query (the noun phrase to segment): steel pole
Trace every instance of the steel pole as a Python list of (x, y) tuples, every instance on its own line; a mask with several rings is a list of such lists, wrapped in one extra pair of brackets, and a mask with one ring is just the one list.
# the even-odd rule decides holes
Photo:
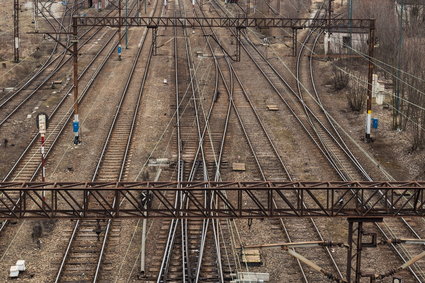
[(19, 54), (19, 46), (20, 42), (19, 33), (19, 0), (14, 0), (14, 62), (18, 63), (20, 61)]
[(73, 124), (74, 140), (74, 144), (78, 144), (81, 143), (80, 136), (79, 122), (78, 107), (78, 86), (79, 82), (78, 75), (78, 32), (77, 19), (75, 16), (73, 19), (73, 79), (74, 85), (73, 92), (74, 106), (73, 104), (74, 110), (74, 119)]
[(334, 0), (328, 0), (328, 32), (330, 33), (331, 20), (332, 12), (332, 1)]
[[(126, 24), (125, 31), (125, 37), (126, 45), (126, 49), (128, 49), (128, 24)], [(125, 14), (126, 20), (128, 17), (128, 0), (126, 0)]]
[[(121, 16), (121, 0), (119, 0), (118, 5), (118, 15), (119, 19), (118, 28), (118, 41), (119, 45), (118, 46), (120, 50), (121, 48), (122, 39), (121, 32), (122, 19)], [(121, 60), (121, 52), (118, 52), (118, 58), (120, 62)]]
[(35, 24), (35, 30), (38, 31), (38, 0), (34, 0), (34, 16), (35, 20), (34, 18)]
[(351, 47), (352, 49), (352, 25), (353, 9), (352, 0), (348, 0), (348, 19), (350, 20), (349, 23), (349, 30), (350, 44), (350, 48), (348, 48), (349, 54), (353, 53), (352, 52)]
[[(45, 160), (45, 135), (43, 132), (41, 135), (40, 133), (41, 139), (41, 158), (42, 176), (42, 181), (44, 184), (46, 175)], [(45, 194), (46, 194), (45, 190), (43, 190), (42, 193), (42, 207), (45, 207)], [(44, 189), (44, 187), (42, 188)]]
[(400, 98), (401, 86), (400, 82), (401, 76), (401, 70), (400, 72), (401, 65), (403, 41), (404, 40), (403, 35), (403, 26), (404, 6), (404, 2), (401, 2), (399, 21), (399, 44), (398, 48), (397, 69), (397, 73), (395, 90), (394, 107), (395, 105), (393, 112), (393, 127), (396, 131), (400, 126)]
[(354, 225), (352, 221), (349, 221), (348, 234), (348, 242), (347, 261), (346, 274), (347, 282), (350, 283), (351, 283), (352, 262), (353, 258), (352, 256), (353, 252), (353, 225)]
[(370, 24), (369, 35), (369, 48), (368, 57), (369, 55), (368, 64), (368, 78), (367, 101), (367, 108), (366, 123), (365, 140), (366, 142), (370, 142), (372, 141), (371, 136), (371, 130), (372, 108), (372, 91), (373, 77), (374, 67), (373, 63), (374, 49), (375, 27), (375, 20), (372, 20)]
[(356, 254), (356, 262), (355, 283), (360, 283), (361, 277), (362, 277), (361, 270), (361, 258), (362, 254), (363, 234), (363, 222), (358, 222), (357, 225), (357, 235)]

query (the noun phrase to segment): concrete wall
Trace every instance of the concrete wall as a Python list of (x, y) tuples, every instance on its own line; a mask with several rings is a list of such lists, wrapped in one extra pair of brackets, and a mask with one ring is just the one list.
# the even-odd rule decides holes
[[(347, 33), (336, 32), (329, 34), (327, 33), (325, 34), (324, 43), (325, 54), (346, 54), (350, 53), (350, 49), (345, 47), (344, 46), (344, 38), (349, 38), (351, 34)], [(363, 53), (367, 53), (368, 47), (367, 42), (368, 38), (368, 34), (352, 33), (351, 47), (354, 49), (359, 51)]]

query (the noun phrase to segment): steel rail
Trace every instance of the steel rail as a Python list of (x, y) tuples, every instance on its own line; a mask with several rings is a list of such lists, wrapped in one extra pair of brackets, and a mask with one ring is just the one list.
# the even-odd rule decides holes
[[(7, 103), (15, 94), (19, 92), (24, 88), (26, 87), (42, 73), (52, 62), (50, 61), (53, 56), (56, 52), (57, 48), (60, 45), (56, 42), (54, 47), (51, 52), (49, 56), (44, 62), (40, 68), (35, 74), (31, 74), (29, 78), (24, 79), (25, 83), (12, 93), (9, 97), (4, 100), (0, 102), (0, 110), (3, 106), (3, 105)], [(61, 22), (65, 21), (65, 14), (73, 10), (67, 6), (67, 8), (63, 15)], [(60, 56), (57, 56), (56, 60)]]
[[(195, 112), (195, 118), (198, 141), (198, 146), (201, 149), (195, 153), (194, 157), (188, 178), (189, 181), (194, 180), (199, 164), (198, 157), (200, 151), (201, 154), (204, 180), (208, 178), (206, 170), (206, 161), (204, 151), (199, 114), (196, 94), (198, 93), (195, 84), (196, 77), (193, 72), (194, 68), (192, 64), (190, 41), (189, 43), (186, 28), (183, 28), (183, 36), (185, 39), (185, 51), (190, 81), (190, 90), (192, 94), (193, 107)], [(191, 270), (188, 243), (188, 220), (184, 220), (180, 222), (182, 243), (182, 274), (184, 283), (187, 280), (191, 281)], [(179, 205), (187, 206), (186, 197), (187, 196), (183, 195)], [(178, 1), (179, 8), (180, 13), (185, 13), (182, 1)], [(178, 229), (173, 229), (174, 233), (170, 239), (175, 240), (175, 234)], [(168, 242), (165, 246), (173, 246), (174, 242)], [(171, 260), (171, 252), (166, 259), (167, 262)], [(167, 279), (168, 272), (164, 272), (163, 276)], [(158, 275), (158, 281), (161, 277), (161, 274)], [(177, 9), (175, 2), (175, 14)], [(177, 56), (174, 60), (178, 60), (178, 52)], [(178, 69), (175, 70), (178, 77)], [(176, 34), (177, 27), (174, 28)], [(180, 159), (178, 164), (182, 163)], [(178, 225), (179, 221), (174, 225)]]
[[(178, 70), (179, 66), (177, 58), (178, 58), (177, 41), (177, 29), (178, 28), (174, 27), (173, 32), (173, 48), (174, 70), (175, 97), (176, 101), (176, 126), (177, 130), (176, 133), (177, 137), (176, 141), (177, 145), (177, 181), (179, 182), (183, 181), (183, 168), (184, 164), (182, 158), (182, 144), (180, 120), (180, 108), (179, 89)], [(166, 244), (164, 250), (159, 271), (157, 278), (157, 283), (160, 283), (161, 278), (167, 273), (169, 266), (169, 257), (170, 259), (174, 241), (175, 235), (178, 223), (176, 220), (171, 220)], [(175, 198), (175, 205), (178, 205), (178, 196), (176, 193)]]
[[(196, 95), (199, 91), (199, 89), (195, 74), (193, 73), (194, 69), (191, 57), (191, 48), (186, 29), (183, 30), (185, 41), (185, 49), (190, 78), (190, 87), (192, 94), (192, 98), (194, 105), (196, 126), (198, 139), (198, 145), (195, 153), (194, 158), (189, 175), (188, 180), (194, 180), (200, 162), (196, 160), (200, 153), (202, 157), (202, 164), (204, 180), (208, 179), (207, 163), (206, 161), (203, 143), (205, 142), (205, 134), (208, 130), (208, 125), (215, 102), (213, 98), (207, 117), (204, 116), (205, 126), (201, 129), (200, 113), (204, 113), (198, 110), (198, 105), (196, 102)], [(187, 240), (188, 234), (188, 221), (184, 219), (181, 223), (182, 243), (182, 250), (183, 280), (194, 278), (195, 282), (198, 282), (201, 268), (205, 241), (207, 234), (209, 221), (203, 221), (202, 227), (198, 261), (194, 277), (191, 274), (191, 263), (188, 256), (189, 252)], [(165, 281), (168, 271), (168, 267), (171, 256), (172, 247), (174, 244), (178, 222), (173, 221), (171, 224), (163, 258), (158, 277), (158, 283), (163, 276)], [(174, 32), (175, 36), (174, 40), (174, 44), (176, 83), (176, 92), (177, 110), (180, 104), (178, 96), (178, 80), (177, 51), (177, 30), (175, 27)], [(177, 128), (180, 129), (180, 116), (178, 111), (178, 118), (177, 122)], [(180, 133), (178, 133), (178, 147), (182, 143)], [(176, 205), (185, 205), (185, 195), (183, 195), (181, 203)], [(184, 11), (181, 1), (179, 3), (180, 11)], [(220, 279), (222, 277), (222, 270), (219, 264)], [(179, 159), (178, 164), (182, 165), (184, 163)], [(215, 234), (216, 250), (217, 248), (217, 239)], [(180, 181), (183, 177), (183, 174), (179, 175)], [(216, 90), (219, 82), (216, 79)], [(219, 164), (215, 169), (218, 170)], [(181, 154), (179, 149), (179, 156)]]
[[(59, 45), (56, 41), (55, 45), (51, 53), (42, 65), (36, 72), (35, 74), (31, 74), (30, 77), (25, 79), (25, 83), (16, 90), (5, 100), (0, 102), (0, 109), (12, 98), (20, 92), (27, 87), (36, 79), (52, 64), (57, 60), (61, 58), (58, 64), (62, 61), (67, 51), (64, 51), (52, 60), (53, 56), (56, 52)], [(65, 21), (66, 15), (71, 10), (70, 18), (78, 11), (78, 7), (76, 8), (74, 4), (70, 9), (67, 5), (66, 10), (63, 15), (60, 26), (62, 31), (67, 31), (65, 26), (62, 23)], [(83, 34), (85, 35), (89, 31), (95, 27), (91, 27), (88, 31)], [(54, 31), (57, 32), (56, 27), (53, 26)], [(68, 28), (72, 27), (68, 24)], [(57, 39), (61, 36), (57, 35)]]
[[(324, 153), (326, 157), (330, 163), (334, 168), (340, 176), (344, 176), (345, 179), (345, 177), (344, 175), (335, 164), (335, 162), (330, 155), (328, 158), (328, 153), (327, 153), (321, 149), (322, 153)], [(259, 51), (257, 51), (263, 59), (265, 61), (269, 64), (272, 69), (274, 69), (267, 60), (263, 57)], [(310, 138), (312, 138), (315, 143), (320, 147), (310, 134), (309, 133)], [(348, 151), (342, 148), (343, 151), (347, 153)], [(286, 82), (282, 77), (282, 82), (284, 83)], [(280, 77), (280, 75), (279, 75), (276, 70), (276, 74)], [(291, 88), (288, 83), (288, 88), (291, 89)], [(320, 125), (323, 126), (324, 129), (326, 129), (322, 124)], [(336, 143), (340, 146), (341, 146), (338, 142)], [(257, 66), (259, 69), (261, 68), (257, 65)], [(254, 45), (253, 47), (255, 49), (256, 49)], [(273, 83), (269, 80), (271, 84)], [(401, 255), (397, 252), (399, 256)], [(265, 73), (264, 75), (266, 76)], [(302, 101), (301, 103), (303, 103)], [(298, 118), (297, 120), (299, 120)], [(327, 129), (326, 131), (328, 131)], [(293, 90), (292, 91), (293, 93)]]
[[(109, 51), (92, 76), (83, 90), (78, 99), (78, 103), (81, 103), (85, 96), (88, 92), (97, 77), (103, 69), (107, 62), (110, 57), (118, 45), (116, 42)], [(40, 133), (36, 133), (33, 138), (13, 166), (6, 175), (3, 180), (4, 182), (10, 178), (26, 155), (35, 144), (37, 141)], [(72, 116), (72, 109), (67, 111), (68, 112), (62, 120), (62, 126), (58, 125), (55, 127), (61, 127), (51, 143), (46, 152), (46, 157), (47, 157), (64, 130)], [(100, 55), (103, 51), (109, 44), (105, 44), (98, 52), (83, 72), (79, 75), (79, 79), (81, 79), (95, 61)], [(58, 113), (60, 108), (68, 98), (68, 95), (65, 95), (62, 99), (56, 106), (53, 110), (50, 119), (52, 119), (56, 113)], [(41, 167), (41, 161), (33, 172), (32, 176), (30, 178), (31, 182), (36, 177)], [(4, 221), (0, 226), (0, 233), (4, 230), (8, 223), (8, 221)], [(117, 31), (115, 31), (108, 41), (108, 43), (113, 39)], [(17, 206), (20, 200), (20, 195), (15, 203), (15, 207)], [(73, 87), (71, 86), (68, 91), (67, 94), (72, 91)]]
[[(233, 97), (232, 100), (232, 105), (237, 116), (238, 117), (239, 123), (243, 131), (251, 151), (256, 161), (257, 167), (260, 171), (263, 179), (264, 181), (266, 179), (264, 173), (262, 172), (262, 168), (255, 151), (251, 143), (246, 130), (236, 106), (233, 101)], [(296, 261), (301, 273), (304, 280), (304, 282), (308, 283), (309, 281), (302, 265), (300, 261), (297, 259)], [(289, 242), (292, 242), (292, 240), (288, 230), (285, 224), (281, 218), (280, 221), (282, 228)], [(232, 72), (236, 75), (235, 71), (232, 69), (231, 62), (228, 61), (230, 60), (226, 60), (228, 65)], [(263, 130), (267, 137), (269, 135), (268, 134), (263, 125), (261, 123)], [(218, 6), (221, 10), (221, 5), (216, 5), (216, 10)], [(291, 180), (291, 174), (287, 173), (288, 176)], [(255, 108), (250, 104), (252, 109), (255, 111)], [(242, 85), (239, 79), (237, 78), (239, 84)], [(256, 113), (256, 116), (258, 120), (258, 113)], [(229, 91), (228, 87), (226, 86), (226, 87), (228, 89), (228, 93)], [(267, 138), (270, 140), (270, 137)], [(273, 204), (276, 205), (276, 203)], [(238, 5), (240, 8), (239, 4)]]
[[(224, 125), (223, 134), (222, 136), (218, 153), (218, 158), (215, 158), (215, 163), (216, 169), (214, 177), (215, 181), (221, 181), (220, 167), (224, 152), (224, 146), (226, 139), (227, 132), (232, 106), (229, 99)], [(217, 260), (219, 274), (221, 282), (224, 282), (224, 277), (221, 257), (219, 232), (217, 231), (219, 230), (218, 221), (213, 219), (212, 222), (213, 231), (216, 248)], [(207, 44), (211, 53), (213, 57), (214, 61), (216, 76), (216, 82), (215, 86), (213, 100), (217, 99), (219, 78), (222, 78), (224, 84), (225, 79), (220, 72), (220, 68), (217, 57), (208, 39), (206, 39)], [(201, 266), (201, 262), (199, 262), (197, 269), (196, 283), (199, 279), (199, 277)], [(216, 103), (212, 103), (208, 115), (210, 117), (214, 107)], [(233, 77), (231, 72), (229, 72), (230, 76), (230, 85), (233, 85)], [(200, 257), (202, 260), (202, 255), (204, 244), (202, 244), (201, 249)], [(206, 35), (205, 27), (201, 27), (203, 34)], [(204, 220), (204, 226), (208, 227), (209, 220), (208, 219), (206, 224)], [(194, 12), (197, 17), (199, 16), (196, 8)], [(201, 8), (200, 11), (205, 18), (204, 12)], [(210, 207), (214, 205), (213, 203), (210, 203)], [(228, 258), (227, 249), (226, 251), (227, 256)], [(231, 94), (228, 96), (231, 97)]]
[[(5, 178), (4, 177), (3, 181), (6, 181), (8, 177), (16, 167), (19, 161), (20, 160), (21, 160), (24, 155), (28, 150), (35, 142), (38, 136), (36, 134), (30, 143), (18, 159), (18, 160), (13, 167), (9, 172)], [(0, 225), (0, 233), (4, 232), (4, 231), (9, 223), (9, 221), (5, 220), (7, 221), (3, 221)], [(36, 170), (36, 171), (30, 179), (31, 182), (35, 177), (35, 176), (39, 169), (41, 165), (41, 163)], [(20, 200), (20, 196), (17, 201), (14, 208), (17, 206)], [(49, 150), (46, 154), (46, 156), (47, 156), (50, 149)], [(73, 11), (71, 14), (72, 14), (75, 12)], [(62, 21), (64, 18), (63, 16), (63, 18)], [(54, 110), (55, 111), (57, 108)]]
[[(153, 53), (153, 45), (151, 45), (147, 59), (147, 61), (141, 85), (140, 86), (137, 100), (134, 112), (131, 123), (130, 130), (128, 134), (127, 142), (125, 147), (121, 167), (119, 172), (118, 181), (122, 180), (129, 151), (130, 151), (131, 142), (136, 124), (136, 120), (138, 115), (142, 96), (143, 96), (143, 91), (146, 83), (150, 65)], [(98, 258), (98, 262), (93, 282), (97, 282), (98, 277), (99, 275), (103, 257), (104, 257), (106, 244), (108, 239), (110, 229), (112, 224), (112, 220), (108, 220), (108, 221), (104, 235), (102, 246), (102, 250), (101, 250)], [(143, 47), (145, 42), (144, 39), (136, 57), (139, 58)], [(118, 116), (118, 112), (117, 110), (111, 129), (115, 127), (116, 121)], [(126, 85), (125, 89), (125, 93), (127, 93), (131, 80), (130, 78)], [(104, 152), (103, 150), (99, 163), (101, 162), (104, 156), (106, 150), (106, 146)], [(134, 73), (137, 62), (131, 70), (131, 74), (135, 74)], [(99, 168), (97, 166), (95, 175), (97, 178)], [(107, 139), (109, 140), (112, 133), (113, 132), (109, 132)], [(114, 199), (113, 206), (118, 201), (115, 197)], [(118, 108), (121, 108), (122, 103), (122, 99), (119, 104)], [(147, 32), (145, 35), (145, 40), (146, 38)], [(135, 62), (139, 61), (137, 59)]]
[[(205, 113), (201, 112), (204, 116), (205, 123), (201, 133), (199, 114), (198, 106), (196, 102), (196, 97), (194, 97), (195, 115), (197, 120), (199, 141), (195, 155), (195, 159), (201, 153), (204, 171), (203, 173), (205, 182), (209, 178), (203, 143), (205, 142), (205, 135), (209, 130), (209, 123), (213, 110), (216, 105), (214, 97), (218, 89), (218, 73), (216, 73), (215, 88), (213, 92), (214, 93), (209, 110), (205, 118)], [(200, 243), (198, 260), (194, 277), (196, 282), (199, 282), (204, 250), (210, 220), (203, 220), (201, 236), (201, 243)], [(213, 233), (216, 250), (217, 260), (216, 260), (220, 281), (220, 282), (224, 282), (223, 273), (221, 265), (220, 253), (217, 233)], [(188, 58), (189, 70), (192, 71), (196, 69), (192, 62), (193, 61), (192, 56), (190, 41), (187, 35), (187, 30), (184, 29), (186, 48), (186, 57)], [(199, 95), (199, 85), (194, 73), (191, 80), (191, 88)], [(222, 136), (221, 141), (223, 145), (227, 128), (227, 124), (224, 125), (225, 131)], [(192, 168), (189, 180), (194, 180), (194, 169), (192, 165)], [(213, 142), (210, 137), (210, 144), (215, 158), (215, 154)], [(219, 165), (215, 159), (216, 168), (216, 174), (220, 169), (220, 163)], [(185, 230), (187, 231), (188, 220), (184, 220), (185, 226)], [(207, 203), (208, 196), (204, 193), (205, 201)], [(225, 120), (228, 121), (228, 115)], [(196, 9), (194, 9), (194, 13), (196, 13)], [(227, 115), (231, 114), (227, 111)], [(201, 99), (199, 99), (202, 105)], [(221, 156), (222, 152), (219, 153)]]
[[(336, 262), (329, 249), (329, 248), (326, 247), (326, 251), (335, 269), (340, 277), (340, 278), (344, 278)], [(321, 240), (323, 240), (323, 237), (321, 232), (314, 219), (313, 218), (309, 218), (312, 224), (314, 229), (318, 235)], [(247, 54), (251, 57), (253, 62), (255, 63), (257, 67), (262, 73), (267, 80), (271, 83), (272, 83), (270, 80), (261, 68), (257, 64), (243, 44), (241, 43), (245, 50)], [(287, 229), (283, 221), (283, 219), (281, 219), (281, 223), (284, 231), (289, 240), (291, 242), (291, 238)], [(297, 260), (299, 266), (306, 282), (310, 282), (309, 281), (303, 270), (301, 263)], [(221, 7), (220, 5), (216, 5), (220, 9), (225, 13), (226, 13)], [(307, 206), (303, 201), (303, 206), (307, 208)], [(293, 112), (294, 116), (298, 119), (297, 115)], [(280, 95), (283, 100), (283, 98), (279, 92), (279, 97)], [(274, 205), (277, 206), (277, 205), (274, 201)], [(274, 89), (278, 92), (277, 88)], [(307, 131), (306, 127), (304, 129)], [(293, 111), (291, 108), (291, 112)]]
[[(330, 120), (328, 113), (324, 110), (322, 105), (318, 105), (321, 107), (327, 118), (329, 123), (335, 132), (340, 141), (337, 143), (342, 150), (350, 157), (355, 166), (358, 166), (360, 172), (365, 176), (367, 180), (372, 180), (365, 171), (349, 149), (340, 135)], [(306, 38), (302, 44), (302, 46), (297, 58), (297, 86), (300, 100), (302, 104), (307, 115), (312, 114), (317, 121), (320, 121), (317, 117), (313, 112), (305, 103), (302, 99), (302, 95), (300, 91), (300, 83), (299, 74), (300, 60), (304, 47), (310, 36), (310, 33)], [(337, 172), (344, 180), (348, 180), (344, 173), (341, 172), (335, 165), (331, 163), (331, 164)], [(402, 221), (404, 222), (416, 237), (418, 237), (418, 235), (408, 223), (403, 219)], [(393, 244), (392, 246), (396, 253), (401, 259), (405, 261), (405, 260), (401, 254)], [(377, 223), (376, 225), (383, 235), (388, 239), (388, 237), (381, 227)], [(336, 138), (330, 133), (330, 131), (326, 130), (332, 137), (336, 142)], [(296, 95), (296, 94), (288, 84), (288, 88)], [(312, 61), (312, 57), (310, 55), (310, 65)], [(319, 122), (321, 126), (325, 129), (325, 126)], [(417, 278), (417, 275), (413, 272), (414, 277)], [(316, 44), (318, 37), (317, 37), (314, 44)], [(276, 70), (276, 74), (280, 77), (280, 76)], [(321, 140), (320, 135), (316, 135), (320, 138)], [(264, 57), (263, 60), (267, 61)], [(312, 128), (316, 131), (315, 127)], [(390, 233), (392, 233), (389, 227)], [(312, 123), (311, 118), (310, 121)]]
[[(326, 111), (316, 87), (314, 73), (313, 60), (313, 56), (310, 56), (309, 61), (310, 79), (314, 95), (315, 95), (316, 99), (315, 103), (319, 106), (321, 110), (339, 138), (344, 146), (348, 148), (343, 139), (340, 135), (338, 131), (335, 127), (327, 110)], [(406, 257), (412, 257), (406, 248), (402, 246), (397, 247), (393, 244), (390, 244), (393, 250), (399, 257), (404, 263), (409, 259)], [(415, 279), (419, 282), (423, 282), (423, 273), (417, 263), (410, 267), (409, 270)], [(384, 222), (383, 224), (391, 235), (388, 235), (381, 226), (380, 224), (376, 223), (374, 224), (384, 237), (386, 239), (396, 238), (394, 231)], [(401, 217), (400, 220), (407, 228), (417, 239), (421, 238), (417, 232), (413, 228), (406, 220), (405, 218)], [(313, 54), (319, 38), (321, 34), (319, 34), (315, 39), (312, 46), (311, 50), (311, 54)], [(413, 270), (413, 266), (421, 271), (417, 273)], [(371, 177), (367, 181), (373, 181)], [(418, 277), (421, 276), (422, 280)]]
[[(250, 146), (251, 152), (256, 157), (256, 153), (252, 146), (252, 145), (249, 140), (249, 138), (246, 132), (246, 130), (239, 113), (237, 110), (236, 105), (233, 104), (234, 108), (239, 120), (241, 127), (243, 130), (246, 138)], [(291, 243), (293, 241), (292, 240), (288, 230), (282, 218), (279, 220), (283, 230), (287, 238)], [(301, 266), (301, 262), (297, 259), (297, 263), (302, 275), (305, 282), (309, 282), (309, 281), (302, 265)], [(227, 63), (232, 72), (236, 77), (238, 81), (238, 82), (242, 87), (242, 84), (240, 80), (236, 75), (236, 74), (235, 70), (231, 67), (231, 62), (226, 58)], [(250, 103), (252, 109), (255, 113), (258, 121), (260, 121), (258, 113), (256, 113), (256, 111), (251, 102)], [(261, 173), (262, 171), (262, 167), (258, 160), (258, 158), (254, 158), (256, 159), (257, 167), (260, 168)], [(289, 173), (286, 169), (286, 167), (284, 167), (287, 175), (289, 179), (292, 179), (290, 174)], [(269, 135), (262, 124), (263, 131), (266, 135), (267, 136)], [(275, 201), (273, 199), (273, 204), (276, 208), (277, 205)], [(262, 173), (263, 178), (264, 180), (266, 179), (264, 175), (264, 173)], [(269, 136), (268, 138), (271, 143), (271, 140)], [(247, 99), (249, 98), (245, 95)], [(282, 159), (281, 162), (283, 163)]]
[[(18, 166), (25, 155), (34, 144), (37, 140), (39, 133), (35, 133), (34, 137), (10, 170), (7, 174), (3, 179), (4, 182), (11, 177), (15, 170)], [(110, 37), (108, 41), (99, 51), (93, 58), (92, 60), (86, 67), (79, 75), (78, 79), (81, 80), (87, 72), (92, 66), (93, 63), (99, 58), (101, 53), (105, 50), (108, 45), (112, 40), (116, 33), (114, 32), (112, 36)], [(69, 92), (70, 94), (74, 86), (71, 86), (63, 97), (60, 101), (55, 107), (50, 115), (50, 119), (52, 119), (65, 101), (67, 100)], [(79, 98), (79, 102), (81, 102), (81, 98), (85, 95), (93, 83), (95, 79), (100, 72), (101, 68), (98, 68), (95, 73), (89, 81)], [(106, 56), (110, 56), (116, 47), (117, 45), (116, 43)], [(101, 64), (102, 68), (106, 63), (108, 61), (104, 59)], [(33, 178), (39, 172), (35, 171)], [(63, 126), (66, 127), (66, 121)]]
[[(117, 123), (118, 118), (121, 112), (124, 100), (127, 96), (129, 88), (135, 73), (136, 66), (138, 65), (141, 53), (145, 45), (147, 34), (147, 28), (142, 36), (142, 41), (138, 48), (136, 55), (133, 59), (133, 61), (130, 72), (123, 90), (112, 121), (95, 169), (91, 180), (94, 181), (99, 177), (99, 172), (108, 148), (111, 142), (111, 137)], [(139, 87), (137, 98), (133, 113), (126, 143), (118, 175), (117, 181), (122, 181), (123, 175), (127, 161), (128, 152), (129, 152), (139, 110), (144, 88), (147, 80), (147, 77), (153, 53), (153, 45), (151, 45), (147, 59), (146, 65), (141, 84)], [(102, 239), (101, 249), (98, 256), (96, 267), (94, 273), (92, 282), (97, 282), (100, 274), (100, 270), (108, 241), (109, 233), (111, 229), (112, 221), (110, 218), (106, 225), (105, 232)], [(66, 249), (62, 259), (61, 264), (57, 272), (55, 283), (59, 281), (62, 275), (73, 244), (78, 232), (78, 230), (82, 221), (78, 220), (75, 224)], [(113, 205), (117, 201), (114, 196)]]
[[(34, 90), (33, 90), (20, 102), (0, 121), (0, 126), (4, 125), (8, 120), (11, 116), (18, 112), (21, 107), (30, 99), (55, 75), (73, 58), (69, 57), (64, 61), (67, 50), (65, 50), (55, 58), (51, 63), (52, 63), (59, 59), (58, 64), (54, 68), (39, 85), (36, 86)], [(37, 79), (35, 77), (30, 81), (11, 96), (0, 104), (0, 109), (5, 106), (6, 103), (10, 102), (10, 100), (16, 97), (34, 80)], [(88, 42), (94, 38), (94, 36), (98, 34), (104, 27), (100, 27), (81, 44), (79, 45), (78, 50), (83, 49)], [(82, 38), (92, 30), (96, 27), (92, 27), (82, 34), (79, 38)], [(112, 13), (113, 11), (109, 12)]]

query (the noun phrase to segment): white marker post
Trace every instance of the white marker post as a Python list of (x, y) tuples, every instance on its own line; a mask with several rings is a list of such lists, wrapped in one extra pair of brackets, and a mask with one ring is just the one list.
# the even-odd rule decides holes
[[(37, 115), (37, 126), (39, 131), (41, 143), (41, 151), (40, 149), (41, 155), (41, 160), (42, 178), (42, 182), (45, 182), (46, 173), (45, 162), (45, 136), (47, 129), (48, 116), (44, 113), (41, 113)], [(45, 192), (43, 189), (42, 194), (42, 207), (44, 207), (45, 199)]]
[(366, 121), (366, 141), (369, 142), (371, 141), (371, 132), (372, 116), (372, 110), (368, 110), (367, 112)]

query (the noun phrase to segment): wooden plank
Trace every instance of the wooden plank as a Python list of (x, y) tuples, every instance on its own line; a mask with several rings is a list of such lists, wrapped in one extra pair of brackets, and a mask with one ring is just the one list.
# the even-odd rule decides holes
[(278, 106), (273, 104), (269, 104), (268, 106), (267, 104), (267, 109), (270, 111), (278, 111), (279, 110)]
[(243, 249), (242, 252), (241, 256), (241, 260), (243, 263), (252, 264), (260, 264), (262, 263), (261, 259), (260, 250), (258, 249)]
[(232, 165), (233, 171), (245, 171), (246, 169), (245, 163), (233, 163)]

